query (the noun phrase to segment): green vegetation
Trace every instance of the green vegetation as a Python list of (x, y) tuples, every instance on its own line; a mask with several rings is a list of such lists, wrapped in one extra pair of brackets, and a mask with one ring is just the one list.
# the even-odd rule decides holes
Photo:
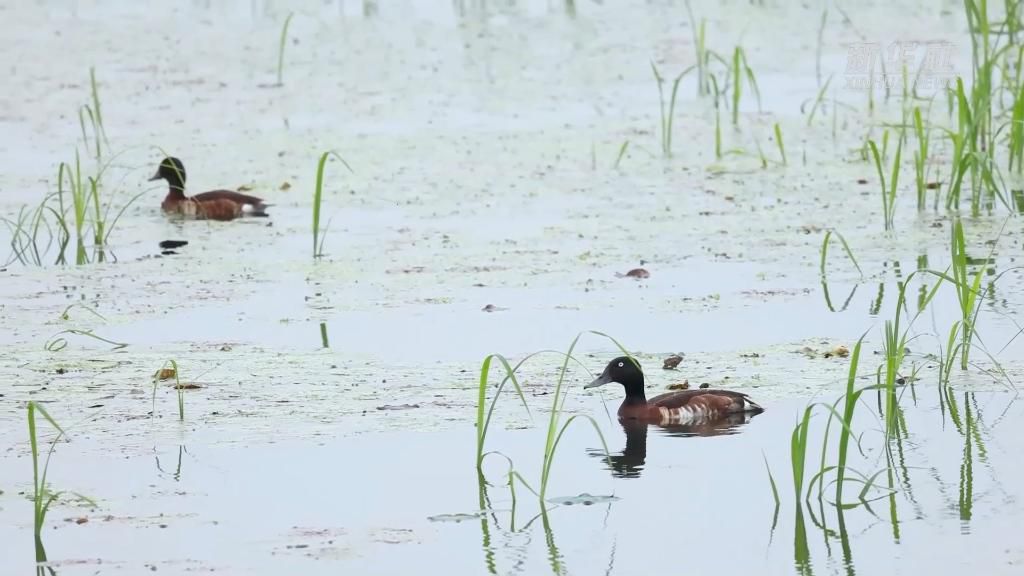
[[(893, 224), (901, 156), (903, 141), (902, 135), (900, 136), (891, 169), (891, 177), (887, 184), (883, 165), (885, 143), (883, 146), (883, 152), (880, 156), (876, 143), (872, 139), (867, 142), (877, 170), (881, 194), (885, 231), (893, 230)], [(887, 138), (883, 138), (883, 143), (887, 142)]]
[[(63, 429), (37, 401), (29, 401), (27, 405), (27, 420), (33, 472), (33, 490), (32, 494), (33, 510), (33, 526), (36, 562), (47, 562), (47, 556), (42, 540), (42, 531), (50, 507), (63, 496), (65, 492), (53, 492), (47, 484), (47, 476), (51, 458), (57, 443), (66, 434)], [(57, 435), (51, 443), (40, 470), (40, 451), (36, 413), (42, 415), (52, 428), (57, 431)], [(75, 499), (96, 506), (93, 501), (77, 493), (72, 493)]]
[(77, 147), (73, 163), (60, 162), (57, 172), (56, 192), (48, 192), (34, 209), (22, 208), (15, 219), (1, 218), (10, 233), (11, 256), (7, 263), (16, 262), (26, 265), (42, 266), (48, 262), (51, 250), (55, 251), (52, 262), (58, 265), (68, 264), (67, 250), (74, 241), (74, 262), (78, 265), (106, 261), (111, 236), (118, 222), (129, 206), (146, 192), (139, 192), (122, 205), (115, 206), (116, 194), (104, 193), (103, 178), (115, 157), (104, 160), (104, 145), (109, 147), (103, 120), (100, 97), (94, 69), (90, 69), (91, 103), (81, 106), (78, 113), (83, 144), (86, 149), (92, 148), (95, 162), (94, 171), (90, 174), (83, 167)]
[(349, 164), (336, 152), (332, 151), (328, 151), (321, 154), (317, 166), (316, 181), (313, 198), (312, 226), (313, 248), (313, 258), (316, 259), (323, 256), (323, 244), (326, 237), (326, 233), (329, 226), (329, 221), (322, 231), (320, 227), (323, 192), (324, 171), (326, 163), (331, 156), (340, 161), (350, 172), (353, 172)]
[[(574, 339), (566, 352), (546, 350), (530, 354), (513, 366), (502, 355), (494, 354), (485, 357), (481, 369), (477, 392), (476, 431), (477, 436), (475, 464), (479, 477), (483, 477), (482, 464), (488, 455), (498, 455), (505, 458), (509, 466), (507, 474), (510, 489), (514, 490), (516, 480), (538, 497), (542, 511), (546, 505), (546, 492), (551, 476), (559, 442), (571, 424), (581, 418), (589, 422), (597, 434), (607, 455), (607, 445), (596, 421), (588, 415), (564, 416), (564, 404), (569, 390), (565, 383), (570, 361), (586, 369), (573, 353), (583, 333), (579, 333)], [(525, 362), (536, 356), (554, 354), (562, 360), (552, 394), (552, 404), (547, 424), (540, 478), (536, 489), (517, 472), (511, 459), (497, 451), (485, 451), (487, 435), (498, 400), (507, 383), (511, 382), (516, 393), (528, 414), (530, 413), (526, 399), (516, 375)], [(488, 402), (487, 395), (492, 363), (496, 359), (504, 370), (504, 376)], [(625, 354), (630, 355), (615, 339), (601, 332), (591, 331), (586, 332), (609, 339)]]
[(670, 157), (672, 154), (672, 128), (675, 112), (675, 107), (679, 84), (687, 71), (682, 72), (673, 79), (671, 93), (667, 109), (666, 108), (663, 85), (665, 81), (659, 72), (657, 67), (652, 60), (650, 65), (656, 80), (659, 93), (660, 113), (660, 131), (662, 152), (665, 157)]
[(283, 79), (284, 57), (285, 49), (287, 41), (289, 27), (295, 13), (289, 13), (282, 26), (278, 48), (277, 73), (277, 86), (283, 86)]
[(173, 378), (174, 380), (174, 388), (176, 392), (179, 420), (183, 422), (185, 417), (184, 404), (184, 392), (187, 386), (183, 385), (180, 378), (180, 372), (176, 360), (171, 359), (164, 362), (161, 366), (154, 374), (152, 378), (152, 409), (150, 417), (155, 419), (156, 411), (156, 393), (159, 382)]

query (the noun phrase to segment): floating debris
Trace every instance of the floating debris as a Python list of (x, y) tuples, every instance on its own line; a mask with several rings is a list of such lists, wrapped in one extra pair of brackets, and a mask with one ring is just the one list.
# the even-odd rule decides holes
[(499, 307), (492, 304), (488, 304), (482, 308), (482, 311), (490, 313), (495, 312), (507, 310), (507, 308)]
[(675, 354), (665, 359), (663, 363), (663, 369), (669, 370), (672, 369), (676, 369), (683, 360), (683, 355)]
[(285, 181), (280, 185), (279, 189), (282, 191), (286, 191), (290, 189), (291, 188), (291, 184), (289, 182)]
[(382, 411), (387, 410), (406, 410), (420, 408), (420, 404), (401, 404), (399, 405), (385, 405), (379, 406), (375, 409)]
[(630, 270), (624, 274), (616, 274), (617, 277), (628, 277), (638, 279), (646, 279), (650, 277), (650, 273), (646, 269), (642, 268), (636, 268)]
[(547, 501), (554, 504), (571, 505), (580, 504), (587, 506), (595, 504), (620, 500), (621, 499), (613, 495), (593, 495), (586, 493), (582, 493), (577, 496), (551, 498)]
[(831, 350), (823, 354), (825, 358), (837, 357), (841, 358), (845, 358), (849, 356), (849, 350), (846, 346), (842, 345), (838, 345)]
[(159, 243), (159, 247), (164, 250), (169, 250), (179, 248), (188, 244), (188, 241), (180, 240), (165, 240), (160, 242)]
[(666, 389), (673, 390), (686, 390), (690, 388), (688, 380), (684, 380), (683, 382), (670, 384)]
[(157, 380), (167, 380), (172, 379), (176, 377), (176, 373), (175, 369), (171, 368), (163, 368), (155, 371), (154, 378)]
[(201, 385), (193, 382), (181, 382), (172, 385), (172, 388), (179, 390), (188, 390), (201, 389), (202, 387)]
[(706, 389), (710, 388), (710, 384), (705, 382), (705, 383), (700, 384), (699, 387), (701, 389)]
[(484, 511), (480, 511), (472, 513), (441, 514), (427, 517), (427, 519), (432, 522), (450, 522), (459, 523), (465, 521), (476, 520), (482, 518), (488, 512)]

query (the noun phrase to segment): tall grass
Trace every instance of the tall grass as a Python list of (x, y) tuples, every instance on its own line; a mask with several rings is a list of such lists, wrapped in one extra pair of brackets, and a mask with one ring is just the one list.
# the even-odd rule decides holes
[(323, 190), (324, 173), (326, 164), (329, 158), (333, 157), (340, 161), (350, 172), (354, 172), (347, 162), (341, 155), (334, 151), (328, 151), (321, 154), (317, 165), (316, 180), (313, 198), (312, 227), (313, 247), (313, 258), (316, 259), (323, 256), (323, 245), (329, 223), (322, 231), (320, 227)]
[(738, 46), (734, 50), (732, 59), (731, 72), (732, 102), (732, 122), (734, 127), (738, 127), (738, 117), (744, 78), (749, 87), (755, 95), (760, 109), (760, 94), (754, 73), (747, 60), (746, 55), (742, 47)]
[[(878, 174), (883, 210), (884, 228), (887, 232), (893, 229), (894, 216), (903, 141), (903, 136), (898, 137), (898, 142), (891, 168), (891, 175), (887, 185), (883, 161), (885, 144), (883, 143), (883, 154), (879, 153), (878, 148), (874, 140), (869, 140), (868, 145)], [(888, 138), (883, 138), (884, 143)], [(883, 135), (887, 136), (888, 132)]]
[[(936, 274), (953, 285), (956, 294), (960, 317), (950, 329), (947, 341), (946, 356), (940, 364), (940, 382), (948, 383), (955, 358), (959, 357), (961, 370), (967, 370), (974, 339), (977, 337), (977, 320), (981, 310), (982, 299), (981, 283), (986, 265), (979, 266), (972, 277), (968, 269), (969, 258), (967, 252), (962, 219), (956, 218), (952, 227), (950, 244), (951, 256), (950, 276), (943, 274)], [(995, 250), (994, 243), (984, 263), (990, 262)]]
[[(564, 405), (569, 391), (565, 381), (570, 362), (583, 366), (572, 354), (583, 333), (580, 332), (574, 339), (566, 352), (545, 350), (528, 355), (513, 366), (500, 354), (486, 356), (481, 367), (478, 389), (476, 417), (476, 441), (475, 464), (479, 477), (483, 476), (482, 464), (488, 455), (501, 455), (509, 462), (509, 482), (518, 481), (538, 497), (543, 512), (545, 506), (547, 489), (552, 473), (558, 446), (565, 432), (576, 420), (581, 418), (590, 423), (596, 432), (607, 455), (607, 445), (596, 421), (588, 415), (573, 415), (565, 418)], [(516, 374), (525, 362), (541, 354), (554, 354), (562, 359), (552, 394), (552, 403), (547, 425), (541, 465), (541, 473), (536, 489), (515, 471), (512, 461), (498, 451), (485, 451), (487, 435), (499, 398), (507, 383), (511, 382), (516, 393), (529, 415), (529, 408)], [(492, 364), (497, 359), (504, 371), (504, 376), (495, 390), (492, 398), (488, 401), (487, 395)], [(607, 338), (628, 355), (627, 351), (612, 337), (601, 332), (589, 331), (588, 333)]]
[[(33, 472), (33, 491), (32, 495), (33, 511), (33, 528), (36, 562), (47, 562), (47, 556), (42, 540), (42, 530), (45, 524), (46, 517), (52, 505), (66, 493), (61, 491), (53, 492), (47, 484), (47, 476), (49, 465), (57, 443), (66, 434), (63, 429), (45, 409), (42, 405), (35, 401), (29, 401), (27, 405), (27, 420)], [(38, 434), (37, 413), (41, 415), (57, 433), (48, 450), (40, 470), (40, 451)], [(95, 506), (95, 502), (81, 494), (71, 493), (75, 499)]]
[(73, 261), (78, 265), (105, 261), (111, 236), (118, 222), (128, 208), (146, 192), (139, 192), (119, 207), (115, 207), (114, 194), (104, 194), (103, 177), (117, 155), (112, 155), (104, 161), (104, 145), (109, 149), (95, 69), (90, 68), (91, 103), (79, 107), (79, 120), (84, 147), (94, 155), (95, 167), (91, 173), (83, 167), (80, 151), (76, 148), (73, 162), (60, 162), (57, 172), (56, 192), (47, 193), (34, 209), (21, 209), (16, 219), (2, 218), (11, 234), (11, 257), (9, 262), (17, 261), (23, 264), (41, 266), (45, 264), (52, 248), (56, 253), (52, 263), (60, 265), (70, 262), (67, 253), (73, 242)]
[(706, 47), (706, 20), (702, 19), (698, 25), (694, 15), (690, 1), (687, 0), (685, 4), (690, 24), (694, 31), (693, 37), (695, 58), (696, 62), (695, 64), (697, 75), (697, 95), (698, 97), (710, 94), (709, 74), (708, 69), (710, 58), (710, 54)]
[(283, 86), (283, 79), (284, 57), (285, 49), (287, 41), (289, 27), (295, 13), (289, 13), (282, 26), (278, 48), (277, 73), (277, 86)]
[(664, 87), (665, 80), (661, 75), (656, 65), (651, 60), (650, 65), (655, 78), (659, 94), (660, 116), (660, 123), (659, 127), (662, 152), (665, 157), (671, 157), (672, 153), (672, 130), (675, 112), (675, 107), (679, 85), (682, 79), (688, 70), (682, 72), (673, 79), (670, 97), (667, 107), (665, 102)]
[(930, 132), (926, 127), (922, 118), (920, 107), (915, 107), (913, 114), (913, 126), (918, 148), (914, 153), (915, 180), (917, 195), (917, 209), (922, 212), (926, 207), (928, 184), (928, 172)]
[(838, 238), (845, 253), (863, 279), (863, 272), (856, 259), (849, 245), (843, 235), (837, 231), (829, 229), (826, 233), (823, 239), (822, 246), (820, 252), (820, 261), (819, 265), (820, 273), (820, 277), (824, 280), (827, 276), (827, 267), (826, 267), (828, 251), (830, 245), (830, 241), (833, 235)]
[(183, 422), (185, 418), (185, 408), (184, 397), (185, 387), (182, 383), (180, 377), (180, 372), (176, 360), (171, 359), (164, 362), (158, 370), (154, 374), (152, 380), (153, 391), (152, 396), (152, 404), (151, 419), (155, 417), (156, 392), (160, 381), (167, 379), (163, 376), (169, 371), (173, 373), (173, 377), (175, 382), (174, 387), (176, 392), (179, 420)]
[(785, 149), (783, 137), (780, 125), (777, 121), (773, 127), (775, 137), (781, 160), (781, 164), (784, 166), (788, 164)]
[[(53, 453), (56, 443), (65, 432), (41, 405), (34, 401), (29, 401), (27, 408), (28, 429), (32, 459), (33, 475), (33, 520), (36, 562), (45, 562), (47, 558), (41, 535), (47, 513), (50, 507), (59, 497), (60, 493), (53, 493), (48, 489), (46, 480), (50, 459)], [(40, 474), (39, 457), (40, 452), (37, 431), (36, 412), (42, 415), (58, 433), (49, 449)]]

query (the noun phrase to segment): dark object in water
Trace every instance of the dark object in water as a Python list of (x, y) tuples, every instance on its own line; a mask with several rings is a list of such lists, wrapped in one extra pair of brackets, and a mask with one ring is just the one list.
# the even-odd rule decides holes
[(680, 354), (675, 354), (665, 359), (663, 365), (663, 369), (669, 370), (677, 368), (684, 358)]
[(159, 243), (159, 247), (164, 250), (170, 250), (182, 247), (187, 245), (189, 241), (179, 240), (164, 240)]
[(715, 420), (734, 414), (752, 413), (756, 414), (762, 412), (763, 408), (754, 402), (745, 394), (736, 391), (705, 389), (675, 391), (659, 395), (647, 400), (644, 389), (644, 376), (638, 363), (632, 358), (624, 356), (613, 359), (601, 374), (584, 388), (591, 388), (614, 382), (622, 384), (627, 395), (617, 413), (620, 420), (638, 420), (663, 426)]
[(650, 277), (650, 273), (646, 269), (642, 268), (636, 268), (630, 270), (624, 274), (616, 273), (616, 277), (626, 277), (638, 279), (645, 279)]
[[(183, 164), (178, 158), (168, 157), (162, 160), (156, 172), (149, 180), (153, 181), (163, 179), (169, 183), (169, 191), (161, 205), (163, 212), (171, 214), (178, 214), (191, 219), (205, 219), (226, 221), (245, 216), (267, 217), (265, 210), (267, 206), (261, 198), (229, 190), (215, 190), (188, 197), (184, 193), (186, 174)], [(243, 213), (244, 206), (250, 206), (251, 210)]]

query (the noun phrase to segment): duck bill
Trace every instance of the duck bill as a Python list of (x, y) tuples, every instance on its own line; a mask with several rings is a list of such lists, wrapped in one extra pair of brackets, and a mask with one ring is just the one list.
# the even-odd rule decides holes
[(610, 376), (606, 373), (602, 373), (601, 375), (596, 378), (588, 384), (584, 386), (584, 389), (589, 389), (599, 387), (605, 385), (612, 381)]
[(159, 172), (158, 172), (148, 179), (148, 181), (155, 181), (161, 179), (161, 176)]

